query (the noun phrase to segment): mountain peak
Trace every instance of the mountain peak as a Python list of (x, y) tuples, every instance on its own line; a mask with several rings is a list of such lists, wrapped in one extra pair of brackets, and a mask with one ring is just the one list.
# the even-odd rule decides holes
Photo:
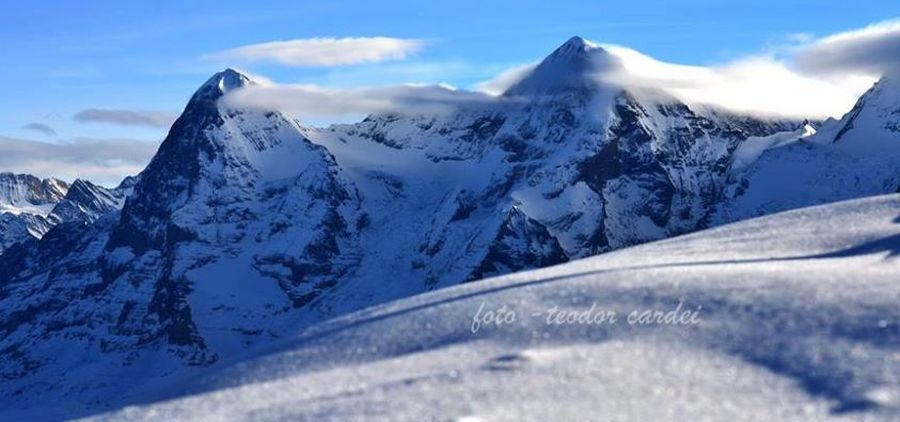
[(573, 36), (553, 52), (550, 57), (569, 57), (589, 54), (590, 50), (604, 50), (596, 44), (589, 41), (579, 36)]
[(564, 45), (584, 45), (591, 44), (590, 42), (580, 36), (576, 35), (570, 38)]
[(242, 73), (230, 68), (224, 70), (215, 74), (202, 85), (193, 96), (192, 100), (216, 100), (228, 92), (251, 85), (256, 84), (251, 79)]
[(226, 69), (215, 74), (207, 83), (214, 82), (219, 89), (225, 91), (242, 87), (253, 83), (249, 77), (238, 71), (231, 68), (226, 68)]
[(0, 213), (10, 212), (14, 214), (26, 213), (44, 216), (49, 212), (53, 205), (63, 199), (70, 187), (66, 182), (52, 178), (43, 179), (27, 174), (0, 173)]
[(557, 48), (523, 79), (508, 89), (505, 94), (509, 96), (524, 96), (547, 95), (572, 90), (591, 89), (599, 84), (598, 77), (602, 73), (620, 66), (619, 60), (601, 47), (579, 36), (574, 36)]

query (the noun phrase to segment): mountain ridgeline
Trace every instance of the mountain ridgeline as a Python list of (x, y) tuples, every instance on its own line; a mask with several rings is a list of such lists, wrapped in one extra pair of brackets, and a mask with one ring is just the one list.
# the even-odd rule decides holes
[(76, 180), (70, 185), (60, 180), (51, 178), (42, 180), (30, 175), (3, 173), (0, 177), (0, 254), (9, 247), (30, 239), (39, 239), (52, 228), (63, 223), (92, 223), (102, 215), (120, 209), (130, 191), (137, 178), (128, 177), (116, 188), (108, 189), (85, 180)]
[(205, 367), (329, 317), (425, 291), (525, 269), (542, 267), (737, 220), (816, 203), (897, 190), (900, 182), (896, 160), (900, 154), (900, 100), (888, 79), (880, 82), (845, 119), (826, 122), (818, 134), (798, 120), (747, 116), (707, 106), (688, 105), (659, 91), (608, 84), (592, 76), (619, 63), (602, 49), (575, 36), (493, 102), (457, 105), (442, 113), (377, 113), (358, 123), (318, 128), (304, 126), (279, 111), (238, 107), (219, 100), (231, 92), (253, 86), (250, 78), (230, 69), (213, 76), (196, 92), (143, 173), (112, 191), (81, 181), (56, 194), (58, 205), (41, 218), (50, 222), (42, 233), (15, 241), (0, 257), (0, 372), (4, 402), (25, 406), (34, 392), (86, 403), (127, 397), (135, 387), (107, 380), (111, 377), (170, 378), (190, 367)]

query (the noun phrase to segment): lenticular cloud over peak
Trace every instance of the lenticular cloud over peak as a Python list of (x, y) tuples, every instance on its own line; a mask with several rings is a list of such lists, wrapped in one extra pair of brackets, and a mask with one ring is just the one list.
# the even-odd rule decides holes
[(726, 63), (708, 66), (698, 66), (677, 64), (660, 61), (630, 48), (614, 45), (604, 45), (606, 49), (623, 63), (621, 70), (602, 75), (609, 82), (629, 86), (661, 89), (690, 104), (719, 106), (738, 112), (747, 112), (756, 114), (814, 118), (839, 117), (851, 108), (859, 96), (875, 82), (875, 77), (864, 75), (846, 75), (838, 78), (808, 74), (795, 70), (789, 62), (770, 56), (752, 56)]

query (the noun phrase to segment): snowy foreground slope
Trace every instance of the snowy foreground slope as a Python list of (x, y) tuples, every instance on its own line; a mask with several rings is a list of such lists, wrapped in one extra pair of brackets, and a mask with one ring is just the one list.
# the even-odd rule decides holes
[[(900, 197), (895, 194), (808, 208), (756, 219), (539, 270), (524, 272), (449, 288), (371, 308), (314, 326), (251, 357), (233, 362), (203, 379), (177, 383), (156, 397), (133, 398), (137, 402), (170, 399), (101, 415), (97, 419), (194, 420), (247, 419), (339, 420), (374, 419), (401, 420), (757, 420), (892, 419), (900, 412)], [(611, 324), (546, 324), (547, 311), (554, 307), (566, 311), (616, 311), (617, 321)], [(695, 324), (629, 324), (631, 311), (674, 310), (681, 303), (681, 310), (696, 312)], [(506, 305), (518, 318), (509, 324), (483, 324), (473, 333), (473, 316)]]

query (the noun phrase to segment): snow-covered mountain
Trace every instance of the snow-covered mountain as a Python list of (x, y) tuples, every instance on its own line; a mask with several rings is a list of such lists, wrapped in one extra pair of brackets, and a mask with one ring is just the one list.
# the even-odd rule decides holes
[(126, 198), (131, 192), (138, 179), (137, 177), (128, 177), (115, 188), (106, 188), (92, 183), (86, 180), (78, 179), (71, 184), (64, 198), (54, 206), (47, 219), (54, 226), (62, 223), (77, 222), (92, 223), (104, 215), (121, 209), (124, 204)]
[(57, 179), (50, 178), (42, 180), (30, 175), (7, 173), (0, 173), (0, 212), (16, 214), (27, 213), (45, 215), (63, 198), (69, 188), (68, 184)]
[(30, 175), (16, 175), (9, 173), (0, 174), (0, 254), (13, 245), (35, 238), (39, 239), (55, 226), (64, 223), (92, 223), (104, 214), (121, 209), (125, 198), (131, 191), (133, 185), (137, 179), (133, 177), (126, 178), (118, 187), (111, 189), (96, 185), (86, 180), (77, 180), (70, 185), (65, 182), (52, 178), (42, 180)]
[(10, 247), (25, 240), (41, 236), (51, 227), (44, 217), (29, 213), (17, 213), (7, 212), (0, 214), (0, 254)]
[(7, 173), (0, 173), (0, 255), (7, 248), (12, 245), (28, 238), (42, 236), (52, 225), (47, 222), (45, 218), (52, 211), (53, 207), (62, 200), (69, 188), (68, 184), (62, 181), (50, 178), (42, 180), (30, 175)]
[[(770, 163), (782, 148), (818, 143), (792, 140), (810, 131), (799, 121), (743, 116), (710, 107), (688, 105), (660, 91), (610, 84), (595, 76), (619, 65), (615, 57), (576, 36), (557, 49), (531, 72), (494, 101), (455, 104), (445, 110), (379, 113), (358, 123), (319, 128), (305, 126), (278, 111), (238, 106), (222, 99), (242, 89), (253, 89), (253, 81), (232, 69), (216, 74), (197, 90), (138, 181), (112, 192), (77, 181), (47, 218), (64, 223), (79, 215), (78, 224), (59, 224), (41, 238), (28, 240), (0, 255), (0, 399), (6, 407), (25, 408), (53, 400), (74, 404), (71, 412), (86, 412), (166, 381), (239, 356), (320, 321), (379, 303), (482, 278), (549, 265), (701, 229), (738, 218), (833, 199), (811, 195), (806, 202), (782, 198), (755, 178), (786, 176), (784, 190), (807, 179), (784, 171), (804, 173), (802, 153), (786, 160), (795, 166), (783, 171)], [(883, 179), (882, 190), (848, 182), (841, 195), (849, 197), (896, 190), (896, 166), (865, 169)], [(820, 147), (841, 158), (840, 141)]]
[(723, 201), (716, 216), (717, 221), (728, 222), (794, 208), (889, 192), (900, 192), (900, 82), (900, 74), (890, 74), (884, 77), (862, 96), (853, 109), (839, 120), (829, 119), (817, 131), (807, 128), (799, 131), (752, 139), (744, 143), (732, 161), (730, 185), (726, 191), (727, 200)]
[[(541, 270), (524, 272), (441, 290), (357, 312), (295, 334), (204, 377), (180, 380), (134, 402), (141, 405), (98, 416), (97, 420), (394, 420), (581, 420), (587, 415), (607, 421), (662, 420), (895, 420), (900, 408), (900, 366), (896, 347), (900, 339), (900, 218), (900, 195), (894, 194), (792, 211), (602, 255)], [(498, 324), (485, 314), (504, 307), (518, 317)], [(632, 317), (649, 311), (663, 313), (663, 320)]]

